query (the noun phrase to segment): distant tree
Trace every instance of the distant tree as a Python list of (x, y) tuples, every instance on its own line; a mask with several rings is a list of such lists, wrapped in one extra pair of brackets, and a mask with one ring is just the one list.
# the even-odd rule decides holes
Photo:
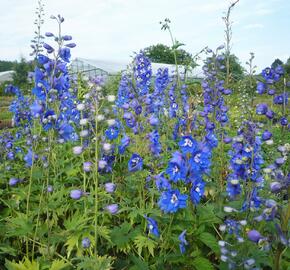
[(32, 68), (31, 63), (26, 61), (25, 58), (22, 57), (20, 61), (21, 62), (16, 62), (13, 67), (13, 69), (15, 72), (13, 76), (13, 84), (21, 88), (22, 88), (26, 89), (28, 84), (29, 84), (28, 79), (28, 72), (32, 70)]
[[(245, 69), (242, 67), (240, 62), (237, 56), (233, 54), (230, 54), (229, 59), (229, 70), (230, 78), (232, 78), (234, 80), (238, 80), (244, 77), (244, 75)], [(224, 66), (226, 66), (226, 57), (225, 58), (223, 61)], [(226, 70), (223, 71), (226, 73)], [(225, 55), (224, 53), (224, 56), (227, 56)]]
[[(147, 47), (143, 50), (145, 54), (152, 62), (170, 64), (175, 64), (174, 55), (173, 56), (173, 51), (170, 47), (163, 44), (156, 44), (158, 45), (154, 45)], [(178, 49), (176, 50), (177, 54), (177, 63), (180, 65), (190, 65), (194, 62), (193, 58), (191, 54), (182, 49)]]
[(11, 70), (13, 69), (15, 62), (9, 61), (0, 60), (0, 72)]
[(289, 57), (286, 62), (284, 66), (286, 73), (288, 73), (290, 76), (290, 57)]
[(272, 68), (275, 68), (280, 65), (283, 65), (283, 62), (279, 59), (278, 58), (276, 59), (275, 60), (271, 65)]

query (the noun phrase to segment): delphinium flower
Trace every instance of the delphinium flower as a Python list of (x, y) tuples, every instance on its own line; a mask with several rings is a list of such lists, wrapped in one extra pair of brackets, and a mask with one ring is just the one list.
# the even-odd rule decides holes
[(277, 118), (275, 120), (280, 122), (281, 126), (287, 126), (288, 122), (289, 122), (286, 109), (288, 105), (289, 99), (289, 84), (287, 84), (287, 74), (282, 66), (278, 65), (278, 66), (274, 68), (272, 67), (268, 67), (262, 70), (261, 76), (261, 80), (257, 82), (257, 93), (261, 95), (266, 93), (271, 96), (273, 96), (273, 107), (277, 108), (274, 112), (270, 106), (269, 107), (264, 104), (259, 104), (258, 103), (256, 113), (265, 115), (268, 119), (272, 119)]
[(140, 96), (146, 95), (149, 91), (150, 84), (152, 72), (151, 63), (149, 59), (142, 53), (144, 52), (139, 52), (134, 59), (134, 67), (133, 72), (134, 70), (134, 76), (136, 81), (136, 85), (137, 91)]
[(130, 84), (129, 76), (127, 74), (123, 73), (119, 84), (118, 93), (116, 101), (116, 105), (121, 108), (123, 106), (129, 103), (131, 95), (131, 91)]
[(156, 186), (159, 191), (162, 190), (166, 190), (171, 189), (171, 185), (169, 181), (165, 176), (165, 174), (166, 173), (162, 172), (161, 173), (155, 176), (154, 179), (155, 177), (155, 182)]
[(227, 190), (229, 197), (233, 199), (237, 197), (242, 191), (242, 187), (248, 182), (252, 182), (252, 191), (243, 190), (248, 194), (244, 204), (244, 208), (253, 207), (258, 207), (260, 202), (257, 194), (258, 190), (262, 187), (264, 181), (261, 172), (261, 166), (263, 163), (261, 152), (261, 142), (260, 137), (256, 136), (257, 128), (254, 123), (250, 122), (245, 122), (243, 127), (241, 127), (238, 133), (237, 137), (235, 137), (232, 145), (232, 149), (229, 153), (230, 157), (231, 157), (230, 164), (231, 173), (228, 175), (227, 186)]
[(179, 190), (175, 189), (177, 190), (170, 190), (162, 192), (161, 196), (158, 202), (158, 204), (161, 210), (162, 210), (166, 213), (174, 213), (178, 211), (178, 210), (186, 207), (186, 203), (188, 196), (184, 194), (181, 194)]
[(251, 240), (253, 241), (254, 237), (259, 238), (258, 241), (259, 246), (261, 246), (266, 250), (270, 249), (270, 245), (266, 238), (271, 238), (271, 248), (274, 250), (280, 245), (287, 247), (290, 243), (289, 239), (287, 239), (287, 230), (288, 232), (287, 222), (281, 218), (287, 210), (287, 194), (289, 189), (290, 183), (290, 174), (287, 170), (283, 170), (283, 166), (287, 166), (286, 161), (290, 151), (289, 143), (284, 145), (280, 145), (277, 149), (281, 156), (282, 157), (276, 158), (274, 156), (274, 162), (264, 169), (267, 178), (271, 180), (267, 190), (273, 194), (272, 196), (267, 194), (263, 201), (259, 212), (255, 214), (254, 219), (257, 223), (255, 224), (255, 228), (262, 228), (261, 225), (264, 222), (271, 223), (275, 229), (276, 233), (275, 235), (264, 236), (262, 237), (260, 232), (257, 232), (254, 228), (251, 233), (253, 235)]
[(9, 108), (9, 109), (13, 114), (13, 119), (15, 126), (18, 126), (29, 127), (31, 124), (32, 117), (32, 113), (30, 109), (30, 98), (24, 96), (21, 90), (13, 85), (9, 85), (5, 88), (5, 92), (15, 95), (16, 97), (12, 102)]
[(93, 166), (92, 162), (88, 161), (87, 161), (83, 163), (83, 170), (86, 172), (90, 172), (91, 171)]
[[(172, 158), (169, 160), (166, 172), (170, 181), (174, 184), (180, 181), (189, 188), (191, 201), (195, 205), (199, 204), (201, 199), (204, 195), (205, 189), (205, 183), (203, 180), (203, 174), (209, 174), (211, 162), (211, 149), (206, 144), (198, 142), (189, 135), (180, 137), (179, 146), (181, 152), (177, 151), (172, 154)], [(169, 203), (169, 197), (172, 196), (173, 189), (170, 182), (165, 177), (163, 172), (155, 177), (158, 189), (164, 189), (164, 190), (159, 201), (159, 205), (162, 210), (169, 212), (171, 211), (172, 205), (165, 206), (166, 202)], [(179, 208), (174, 208), (175, 213)], [(188, 195), (185, 195), (187, 200)]]
[(244, 262), (244, 258), (239, 254), (240, 247), (244, 244), (245, 239), (242, 236), (243, 233), (247, 224), (246, 220), (242, 220), (238, 221), (233, 219), (226, 219), (224, 223), (225, 224), (220, 225), (220, 228), (219, 228), (222, 233), (226, 234), (226, 240), (220, 240), (218, 243), (220, 248), (221, 254), (221, 258), (220, 256), (221, 261), (227, 263), (228, 269), (237, 269), (240, 264), (241, 266)]
[(154, 130), (148, 134), (148, 136), (150, 143), (149, 147), (152, 154), (157, 157), (160, 155), (162, 148), (160, 141), (160, 138), (158, 130), (154, 129), (156, 130)]
[[(208, 132), (214, 133), (215, 125), (208, 125), (209, 122), (214, 123), (218, 123), (221, 127), (225, 126), (228, 121), (228, 115), (227, 117), (228, 108), (225, 104), (224, 96), (231, 94), (232, 90), (224, 88), (224, 81), (220, 79), (219, 74), (224, 68), (222, 61), (225, 59), (220, 54), (220, 46), (215, 53), (211, 50), (207, 50), (208, 57), (205, 62), (203, 69), (205, 76), (205, 78), (202, 83), (204, 100), (204, 109), (201, 115), (205, 118), (205, 126)], [(223, 130), (220, 130), (221, 134), (223, 134)]]
[(145, 216), (146, 219), (148, 223), (147, 222), (147, 227), (149, 231), (149, 233), (155, 235), (157, 237), (159, 237), (160, 236), (158, 228), (158, 224), (157, 224), (156, 220), (155, 220), (152, 218)]
[(125, 134), (124, 134), (120, 142), (120, 145), (118, 146), (119, 152), (120, 154), (124, 154), (124, 153), (126, 149), (130, 144), (130, 140), (129, 136), (128, 136)]
[(180, 251), (182, 254), (185, 253), (186, 250), (185, 249), (188, 244), (187, 240), (185, 238), (186, 230), (184, 230), (179, 236), (178, 238), (180, 242), (179, 247), (180, 247)]
[(136, 154), (138, 153), (133, 153), (128, 163), (128, 170), (131, 172), (135, 172), (141, 170), (142, 170), (143, 164), (143, 160), (140, 155)]
[(34, 153), (30, 148), (27, 153), (24, 157), (24, 159), (26, 167), (31, 167), (34, 161), (38, 159), (38, 155)]
[[(52, 129), (52, 128), (58, 132), (60, 139), (65, 141), (70, 140), (76, 140), (77, 138), (74, 126), (70, 123), (76, 123), (79, 118), (79, 112), (75, 107), (76, 96), (73, 89), (71, 87), (67, 64), (71, 58), (70, 49), (76, 46), (73, 42), (66, 43), (71, 40), (71, 36), (58, 34), (49, 33), (48, 38), (53, 38), (57, 43), (58, 49), (54, 49), (52, 44), (44, 43), (43, 46), (47, 54), (48, 55), (38, 54), (37, 61), (37, 66), (35, 67), (34, 76), (35, 85), (32, 91), (35, 99), (30, 108), (33, 116), (39, 118), (45, 131)], [(56, 20), (60, 27), (64, 20), (61, 16), (52, 16), (52, 19)], [(53, 54), (53, 58), (48, 57)]]
[(17, 185), (18, 183), (22, 182), (22, 180), (18, 178), (10, 178), (9, 181), (9, 186), (13, 187)]

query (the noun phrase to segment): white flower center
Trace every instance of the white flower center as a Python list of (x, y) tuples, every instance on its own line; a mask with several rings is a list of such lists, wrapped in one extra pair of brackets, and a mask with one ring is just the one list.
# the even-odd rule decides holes
[(171, 203), (174, 204), (178, 201), (178, 199), (176, 195), (174, 193), (171, 198)]
[(184, 141), (184, 142), (183, 146), (187, 146), (192, 147), (193, 146), (193, 142), (188, 138), (187, 137)]

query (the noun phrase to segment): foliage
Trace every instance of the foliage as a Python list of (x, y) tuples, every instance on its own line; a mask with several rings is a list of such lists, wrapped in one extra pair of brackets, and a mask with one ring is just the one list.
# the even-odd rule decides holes
[[(229, 85), (225, 81), (225, 56), (224, 45), (212, 50), (206, 47), (203, 70), (205, 76), (201, 83), (188, 82), (165, 69), (159, 69), (154, 75), (150, 60), (142, 51), (135, 56), (131, 66), (116, 79), (93, 78), (86, 80), (80, 76), (71, 75), (68, 68), (74, 43), (71, 36), (61, 33), (64, 18), (59, 15), (50, 17), (57, 23), (59, 33), (46, 32), (47, 39), (43, 45), (43, 52), (37, 54), (30, 95), (25, 95), (20, 88), (9, 85), (5, 91), (15, 97), (10, 106), (16, 128), (0, 133), (0, 264), (8, 269), (55, 270), (61, 269), (98, 270), (121, 269), (269, 269), (284, 269), (289, 259), (289, 171), (289, 83), (289, 77), (281, 66), (265, 69), (255, 78), (254, 54), (251, 54), (246, 77)], [(178, 48), (183, 45), (172, 38), (172, 50), (176, 59)], [(170, 22), (167, 18), (161, 27), (172, 35), (169, 26)]]
[[(152, 45), (144, 49), (144, 53), (152, 62), (159, 63), (171, 64), (175, 64), (174, 56), (172, 50), (170, 47), (163, 44), (155, 44), (157, 45)], [(194, 62), (193, 58), (191, 54), (182, 49), (178, 49), (176, 50), (177, 54), (177, 63), (180, 65), (188, 65), (194, 63)]]
[[(233, 81), (238, 81), (242, 79), (243, 79), (245, 71), (240, 62), (237, 56), (233, 54), (232, 53), (229, 57), (229, 66), (230, 64), (229, 74), (232, 82)], [(222, 62), (225, 66), (226, 64), (226, 56), (224, 53), (224, 59)], [(224, 72), (225, 74), (225, 71)]]

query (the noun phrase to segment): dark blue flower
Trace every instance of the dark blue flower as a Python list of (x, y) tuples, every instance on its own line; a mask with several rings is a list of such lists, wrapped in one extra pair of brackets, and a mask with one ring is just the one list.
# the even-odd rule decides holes
[(262, 82), (258, 82), (257, 87), (257, 93), (260, 94), (264, 94), (266, 90), (266, 85)]
[(161, 196), (158, 202), (158, 204), (161, 210), (162, 210), (166, 213), (174, 213), (178, 211), (178, 210), (186, 207), (186, 203), (188, 196), (184, 194), (183, 193), (182, 195), (178, 189), (174, 190), (170, 190), (162, 192)]
[(202, 196), (204, 195), (205, 188), (205, 184), (202, 180), (194, 182), (190, 191), (190, 197), (194, 205), (195, 203), (195, 205), (199, 204), (200, 201)]
[(128, 146), (129, 146), (130, 142), (130, 138), (125, 134), (123, 138), (121, 140), (119, 147), (119, 152), (120, 154), (124, 154), (125, 151)]
[(197, 151), (198, 147), (198, 145), (196, 141), (190, 136), (183, 136), (179, 142), (179, 146), (181, 150), (184, 154), (191, 153), (193, 153)]
[(157, 237), (159, 237), (160, 233), (159, 235), (158, 225), (156, 221), (152, 218), (150, 218), (146, 216), (144, 217), (146, 218), (148, 222), (147, 227), (149, 231), (149, 233), (150, 233), (156, 236)]
[(287, 126), (288, 122), (287, 118), (286, 117), (282, 117), (280, 120), (280, 124), (283, 126)]
[(29, 149), (27, 153), (24, 157), (24, 161), (26, 162), (26, 167), (31, 167), (33, 163), (34, 160), (37, 159), (37, 155), (33, 153), (31, 149)]
[(256, 107), (256, 113), (259, 115), (265, 115), (267, 113), (268, 109), (268, 105), (264, 103), (260, 103), (262, 104), (258, 104)]
[(272, 135), (272, 133), (270, 131), (266, 130), (265, 130), (262, 135), (262, 140), (265, 141), (271, 139)]
[(128, 169), (130, 172), (134, 172), (140, 170), (142, 170), (143, 166), (143, 160), (140, 155), (139, 155), (135, 153), (133, 153), (128, 163)]
[(38, 63), (42, 65), (47, 63), (49, 60), (50, 59), (46, 56), (42, 54), (38, 54), (38, 59), (37, 57)]
[(155, 180), (156, 186), (158, 190), (166, 190), (171, 189), (171, 186), (168, 180), (165, 178), (164, 173), (164, 172), (161, 173), (155, 176)]
[(105, 132), (106, 137), (110, 140), (113, 140), (117, 138), (119, 134), (119, 127), (116, 125), (109, 127)]
[(61, 48), (59, 52), (59, 54), (60, 58), (66, 62), (69, 62), (70, 60), (71, 55), (70, 50), (69, 48)]
[(185, 251), (185, 247), (189, 244), (188, 243), (185, 238), (186, 230), (184, 230), (179, 236), (178, 238), (180, 242), (179, 244), (180, 250), (181, 253), (184, 254), (186, 250)]
[(32, 117), (36, 117), (36, 118), (40, 116), (40, 115), (43, 110), (43, 106), (36, 100), (35, 100), (30, 107), (31, 113), (34, 116)]

